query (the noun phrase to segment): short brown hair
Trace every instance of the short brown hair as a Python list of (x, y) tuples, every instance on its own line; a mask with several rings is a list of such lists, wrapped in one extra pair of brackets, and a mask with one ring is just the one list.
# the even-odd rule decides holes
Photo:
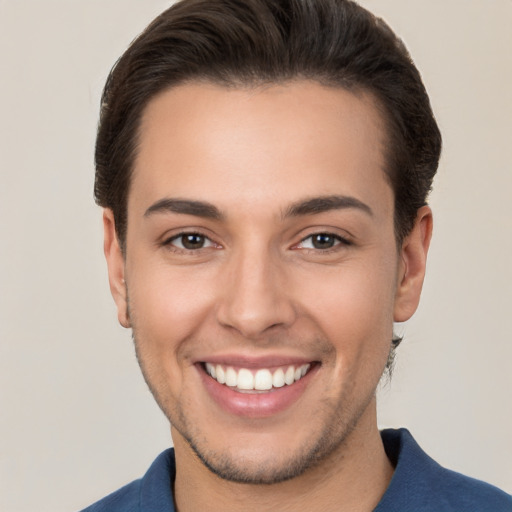
[(376, 98), (388, 130), (386, 172), (395, 194), (395, 230), (397, 241), (401, 242), (412, 228), (418, 209), (425, 204), (437, 169), (441, 148), (441, 137), (421, 78), (404, 45), (384, 22), (350, 0), (181, 0), (157, 17), (131, 45), (111, 70), (103, 92), (95, 158), (96, 164), (95, 197), (98, 204), (113, 210), (118, 238), (123, 248), (127, 229), (127, 201), (133, 164), (137, 153), (138, 132), (142, 114), (149, 101), (158, 93), (177, 84), (193, 81), (207, 81), (231, 87), (256, 85), (302, 79), (314, 80), (322, 84), (354, 91), (368, 91)]

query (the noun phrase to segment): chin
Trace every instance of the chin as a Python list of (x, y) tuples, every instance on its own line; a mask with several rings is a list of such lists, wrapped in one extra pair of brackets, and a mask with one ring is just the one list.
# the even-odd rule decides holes
[[(194, 427), (178, 412), (173, 415), (178, 421), (172, 421), (175, 446), (183, 445), (192, 450), (204, 466), (216, 476), (226, 481), (254, 485), (269, 485), (276, 484), (299, 477), (330, 459), (340, 461), (343, 457), (343, 447), (348, 437), (358, 424), (367, 407), (354, 416), (346, 413), (342, 408), (326, 408), (323, 414), (317, 414), (316, 420), (304, 426), (292, 425), (281, 425), (280, 432), (269, 430), (265, 432), (256, 430), (250, 432), (221, 435), (215, 428), (198, 429), (196, 422)], [(351, 417), (352, 421), (347, 421), (347, 417)]]
[(201, 446), (193, 440), (186, 439), (190, 447), (195, 453), (204, 466), (221, 479), (232, 482), (256, 485), (268, 485), (277, 484), (300, 476), (315, 466), (337, 449), (332, 442), (324, 442), (325, 437), (312, 445), (296, 448), (290, 447), (286, 450), (287, 454), (281, 453), (269, 449), (267, 444), (262, 444), (258, 447), (247, 448), (239, 450), (232, 447), (226, 450), (213, 451)]

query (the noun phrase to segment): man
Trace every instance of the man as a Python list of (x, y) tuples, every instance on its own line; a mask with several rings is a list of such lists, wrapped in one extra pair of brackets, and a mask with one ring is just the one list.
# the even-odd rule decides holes
[(147, 384), (171, 424), (174, 447), (159, 456), (144, 477), (90, 507), (90, 511), (306, 510), (331, 511), (385, 511), (512, 510), (512, 498), (494, 487), (445, 470), (424, 454), (407, 431), (377, 431), (375, 389), (385, 369), (390, 368), (398, 340), (392, 335), (393, 322), (404, 322), (415, 312), (420, 296), (432, 227), (432, 215), (426, 201), (439, 160), (441, 138), (419, 75), (402, 44), (385, 24), (354, 3), (346, 0), (183, 0), (159, 16), (131, 46), (112, 70), (105, 89), (96, 149), (96, 199), (104, 209), (105, 247), (111, 289), (122, 325), (133, 330), (137, 356)]

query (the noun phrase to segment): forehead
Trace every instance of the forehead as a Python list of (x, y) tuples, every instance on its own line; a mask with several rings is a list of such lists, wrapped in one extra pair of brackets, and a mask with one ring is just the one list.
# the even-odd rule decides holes
[(189, 198), (211, 202), (225, 209), (242, 205), (267, 209), (270, 202), (278, 207), (294, 201), (300, 196), (341, 194), (353, 196), (366, 202), (388, 201), (392, 194), (384, 170), (384, 151), (385, 137), (384, 124), (371, 96), (323, 86), (314, 82), (301, 81), (288, 84), (254, 88), (228, 88), (212, 84), (196, 83), (177, 86), (161, 93), (148, 104), (143, 116), (139, 133), (139, 145), (129, 197), (129, 209), (141, 210), (165, 196)]

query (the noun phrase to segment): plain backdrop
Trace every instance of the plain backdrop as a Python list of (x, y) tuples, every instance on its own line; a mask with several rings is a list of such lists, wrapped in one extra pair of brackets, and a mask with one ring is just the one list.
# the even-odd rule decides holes
[[(130, 333), (118, 326), (108, 287), (102, 252), (101, 210), (93, 204), (93, 149), (101, 88), (111, 66), (135, 36), (170, 2), (159, 0), (0, 0), (0, 493), (0, 509), (4, 512), (75, 511), (143, 474), (156, 455), (171, 444), (168, 424), (145, 387), (135, 360)], [(403, 37), (424, 77), (444, 138), (444, 153), (431, 202), (435, 215), (435, 231), (422, 303), (414, 319), (398, 329), (406, 338), (399, 350), (393, 381), (380, 389), (380, 426), (408, 426), (424, 449), (444, 465), (512, 491), (512, 344), (511, 340), (512, 300), (512, 0), (365, 0), (360, 2), (381, 16)]]

